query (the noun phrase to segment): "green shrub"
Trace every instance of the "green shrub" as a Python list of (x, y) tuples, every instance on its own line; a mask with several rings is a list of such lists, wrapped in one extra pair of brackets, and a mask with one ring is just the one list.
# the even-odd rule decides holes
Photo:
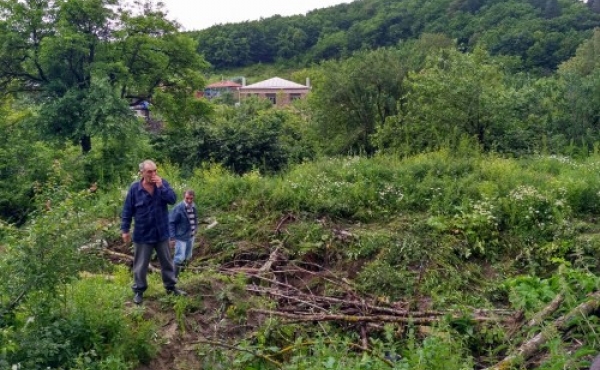
[(547, 240), (553, 237), (557, 228), (561, 227), (563, 223), (571, 217), (571, 210), (565, 198), (565, 193), (564, 189), (560, 188), (544, 193), (532, 186), (526, 185), (513, 188), (506, 197), (500, 200), (501, 214), (500, 222), (503, 229), (509, 229), (514, 233), (522, 235), (534, 235), (536, 239)]
[(434, 329), (433, 333), (427, 337), (420, 343), (414, 339), (417, 337), (413, 330), (409, 331), (408, 339), (403, 354), (405, 358), (403, 361), (406, 365), (399, 369), (414, 370), (445, 370), (449, 369), (462, 370), (471, 370), (474, 366), (473, 360), (470, 355), (467, 355), (467, 350), (461, 340), (448, 335), (450, 330), (443, 325), (438, 328)]
[[(63, 297), (45, 297), (47, 307), (49, 301), (54, 301), (52, 312), (43, 316), (37, 315), (23, 318), (18, 331), (13, 332), (10, 339), (16, 348), (5, 358), (8, 363), (19, 364), (24, 368), (61, 368), (95, 370), (108, 370), (129, 369), (134, 365), (147, 362), (157, 353), (153, 337), (155, 328), (151, 322), (144, 319), (139, 313), (132, 312), (128, 314), (124, 307), (125, 297), (130, 292), (128, 288), (114, 284), (104, 276), (97, 276), (81, 280), (71, 285), (64, 293)], [(40, 300), (31, 304), (40, 305)], [(66, 303), (65, 307), (60, 306)]]

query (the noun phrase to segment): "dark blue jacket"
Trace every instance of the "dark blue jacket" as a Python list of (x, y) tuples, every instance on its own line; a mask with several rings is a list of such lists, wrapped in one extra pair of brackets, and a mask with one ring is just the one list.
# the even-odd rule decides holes
[(161, 188), (155, 187), (154, 194), (150, 195), (142, 186), (141, 181), (137, 181), (131, 184), (126, 197), (121, 216), (121, 232), (129, 232), (132, 222), (134, 218), (134, 229), (132, 239), (134, 243), (154, 243), (163, 241), (169, 239), (168, 222), (168, 205), (176, 203), (176, 195), (167, 181), (163, 179)]
[[(192, 229), (188, 218), (186, 208), (185, 201), (182, 201), (175, 206), (172, 210), (169, 216), (169, 233), (170, 237), (178, 240), (185, 241), (189, 240), (192, 236), (191, 233)], [(195, 216), (196, 229), (198, 225), (198, 217), (197, 210), (195, 204), (192, 205), (193, 212)]]

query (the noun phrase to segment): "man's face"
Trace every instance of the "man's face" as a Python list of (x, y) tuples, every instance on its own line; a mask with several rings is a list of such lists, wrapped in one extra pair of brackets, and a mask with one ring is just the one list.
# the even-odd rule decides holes
[(194, 196), (186, 193), (184, 198), (186, 203), (186, 204), (190, 205), (192, 204), (194, 200)]
[(142, 171), (142, 176), (145, 182), (149, 183), (153, 183), (154, 177), (155, 175), (156, 177), (157, 171), (156, 166), (155, 166), (148, 164), (144, 167), (143, 173)]

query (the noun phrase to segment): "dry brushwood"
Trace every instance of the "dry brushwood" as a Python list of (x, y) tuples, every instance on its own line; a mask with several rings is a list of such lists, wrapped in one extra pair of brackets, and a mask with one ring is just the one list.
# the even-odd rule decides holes
[[(279, 316), (287, 319), (292, 322), (308, 322), (331, 321), (354, 323), (363, 322), (394, 323), (412, 323), (422, 325), (429, 325), (439, 321), (441, 317), (407, 316), (379, 315), (354, 315), (332, 314), (291, 313), (271, 310), (257, 309), (250, 309), (250, 312), (272, 316)], [(472, 317), (471, 319), (478, 322), (487, 321), (498, 321), (494, 318), (486, 317)]]
[[(521, 312), (503, 309), (476, 309), (460, 311), (444, 310), (410, 310), (407, 302), (396, 302), (385, 304), (380, 299), (356, 292), (346, 279), (340, 278), (318, 266), (311, 266), (311, 270), (304, 269), (294, 262), (276, 256), (280, 253), (277, 248), (262, 266), (255, 268), (239, 268), (222, 270), (227, 273), (245, 273), (255, 283), (247, 285), (246, 290), (252, 293), (273, 298), (278, 304), (276, 308), (270, 309), (251, 308), (249, 312), (265, 316), (277, 316), (289, 322), (314, 322), (331, 321), (356, 324), (364, 347), (367, 334), (365, 325), (389, 323), (430, 325), (446, 318), (466, 318), (474, 322), (494, 322), (504, 325), (515, 326), (517, 321), (523, 316)], [(518, 348), (515, 352), (486, 370), (499, 370), (508, 368), (519, 361), (532, 358), (556, 331), (566, 332), (575, 318), (588, 315), (600, 308), (600, 291), (590, 295), (588, 300), (556, 320)], [(522, 325), (526, 328), (532, 328), (542, 324), (559, 309), (564, 300), (564, 296), (559, 294), (543, 309)], [(301, 276), (308, 276), (312, 279), (322, 279), (324, 283), (341, 288), (343, 295), (333, 296), (321, 295), (311, 291), (308, 287), (315, 284), (302, 281)], [(269, 270), (276, 275), (295, 276), (294, 285), (263, 273)], [(271, 264), (275, 260), (287, 262), (285, 266)]]
[[(582, 303), (570, 311), (565, 315), (561, 316), (530, 339), (524, 343), (513, 353), (509, 355), (496, 364), (484, 370), (501, 370), (511, 368), (512, 365), (520, 361), (524, 361), (530, 358), (538, 352), (541, 348), (556, 331), (565, 332), (570, 326), (570, 324), (575, 318), (589, 315), (600, 308), (600, 291), (590, 295), (588, 300)], [(554, 308), (558, 299), (554, 299), (546, 308), (540, 312), (548, 312), (557, 310)]]
[[(350, 282), (318, 266), (311, 265), (311, 270), (304, 269), (293, 261), (288, 261), (281, 253), (279, 248), (275, 248), (265, 263), (258, 267), (243, 266), (230, 268), (222, 268), (221, 272), (228, 274), (245, 274), (252, 283), (247, 285), (246, 290), (254, 294), (269, 297), (278, 303), (277, 308), (270, 310), (254, 308), (249, 311), (256, 314), (279, 317), (292, 322), (309, 322), (332, 321), (351, 323), (361, 323), (360, 329), (364, 332), (364, 325), (374, 323), (413, 323), (421, 325), (429, 325), (448, 317), (455, 318), (468, 318), (475, 322), (498, 322), (505, 323), (514, 321), (515, 312), (508, 310), (468, 310), (468, 312), (458, 311), (409, 310), (406, 302), (385, 303), (375, 297), (359, 293), (353, 289)], [(310, 286), (315, 284), (303, 280), (301, 276), (308, 276), (312, 279), (320, 279), (325, 283), (339, 288), (342, 292), (336, 296), (327, 296), (311, 291)], [(290, 276), (294, 277), (294, 284), (289, 283), (280, 277)], [(284, 262), (285, 266), (275, 262)]]
[[(548, 323), (550, 317), (558, 311), (563, 303), (565, 297), (559, 294), (545, 307), (530, 319), (524, 322), (522, 312), (506, 309), (429, 310), (424, 304), (422, 309), (413, 309), (415, 305), (408, 302), (392, 302), (359, 291), (352, 281), (338, 275), (316, 263), (289, 259), (281, 245), (272, 249), (267, 258), (262, 245), (258, 254), (256, 245), (242, 247), (236, 250), (236, 260), (222, 265), (219, 271), (224, 274), (247, 276), (246, 292), (271, 299), (275, 304), (271, 309), (249, 308), (248, 312), (263, 318), (267, 316), (277, 316), (288, 322), (315, 322), (332, 321), (358, 329), (360, 344), (351, 344), (369, 353), (369, 329), (382, 330), (386, 323), (406, 324), (410, 323), (421, 326), (431, 325), (446, 319), (466, 319), (476, 323), (491, 322), (509, 326), (521, 332), (526, 332), (538, 327), (542, 327), (537, 334), (520, 345), (515, 351), (485, 370), (501, 370), (511, 368), (517, 363), (531, 361), (542, 352), (547, 341), (558, 333), (566, 333), (573, 325), (574, 319), (592, 314), (600, 308), (600, 291), (591, 294), (586, 301), (552, 322)], [(274, 358), (288, 350), (271, 355), (265, 355), (225, 344), (200, 340), (196, 343), (207, 343), (235, 350), (246, 351), (269, 362), (277, 368), (282, 365)], [(104, 248), (99, 248), (105, 253), (121, 260), (132, 261), (132, 256)], [(284, 231), (285, 224), (294, 216), (287, 215), (281, 219), (276, 228), (277, 233)], [(342, 231), (339, 235), (344, 238), (351, 238), (352, 234)], [(158, 268), (150, 265), (150, 271), (159, 272)], [(595, 360), (594, 364), (600, 370), (600, 360)], [(193, 267), (189, 270), (200, 271), (201, 267)], [(201, 258), (214, 260), (215, 255)]]

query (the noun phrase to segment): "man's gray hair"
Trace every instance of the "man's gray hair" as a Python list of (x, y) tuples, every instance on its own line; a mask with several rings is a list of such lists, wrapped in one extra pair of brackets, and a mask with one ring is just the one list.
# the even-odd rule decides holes
[(190, 195), (195, 197), (195, 191), (191, 189), (187, 189), (186, 191), (185, 189), (184, 196), (186, 195)]
[(146, 165), (154, 165), (152, 166), (156, 167), (156, 163), (151, 160), (145, 160), (139, 164), (139, 172), (143, 172), (145, 168)]

